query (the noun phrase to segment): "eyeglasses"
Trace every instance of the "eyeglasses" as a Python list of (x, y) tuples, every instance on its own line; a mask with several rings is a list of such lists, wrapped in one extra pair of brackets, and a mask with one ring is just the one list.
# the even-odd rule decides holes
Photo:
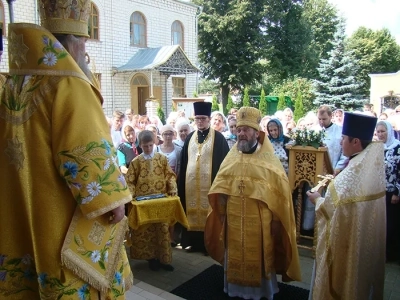
[(196, 122), (203, 121), (207, 120), (207, 117), (195, 117), (194, 119)]
[(166, 136), (172, 136), (175, 134), (171, 133), (164, 133), (161, 135)]

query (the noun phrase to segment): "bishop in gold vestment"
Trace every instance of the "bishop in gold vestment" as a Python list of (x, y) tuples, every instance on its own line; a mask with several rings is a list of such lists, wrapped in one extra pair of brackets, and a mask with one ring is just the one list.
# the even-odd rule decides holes
[[(317, 238), (317, 243), (314, 272), (310, 298), (317, 300), (341, 299), (346, 300), (383, 299), (385, 258), (386, 215), (385, 198), (386, 185), (385, 180), (384, 153), (383, 142), (371, 142), (362, 152), (350, 150), (353, 144), (358, 143), (355, 138), (366, 141), (371, 141), (376, 122), (376, 118), (345, 113), (342, 145), (344, 155), (351, 157), (348, 166), (329, 184), (325, 198), (319, 197), (318, 193), (307, 193), (311, 199), (316, 199), (316, 206), (317, 230), (315, 234)], [(359, 136), (358, 129), (363, 131)]]
[(276, 274), (281, 274), (284, 281), (296, 280), (300, 281), (301, 277), (295, 232), (295, 222), (290, 190), (287, 176), (268, 139), (260, 143), (254, 138), (255, 144), (246, 152), (237, 150), (244, 137), (241, 131), (250, 127), (258, 131), (261, 114), (256, 108), (246, 108), (239, 109), (237, 115), (238, 143), (234, 145), (224, 160), (209, 192), (209, 200), (212, 210), (208, 216), (205, 231), (205, 240), (207, 249), (211, 257), (224, 265), (226, 273), (224, 290), (232, 297), (237, 296), (247, 299), (273, 298), (274, 293), (278, 292), (276, 280)]
[[(102, 97), (72, 57), (50, 32), (36, 24), (9, 24), (9, 57), (10, 75), (1, 90), (0, 117), (0, 229), (0, 299), (119, 299), (124, 299), (124, 292), (134, 283), (126, 253), (121, 244), (119, 253), (120, 259), (107, 292), (100, 292), (92, 286), (90, 277), (85, 281), (61, 262), (61, 252), (67, 232), (76, 209), (80, 210), (84, 217), (95, 221), (99, 217), (130, 201), (131, 197), (124, 178), (116, 163), (116, 152), (112, 145), (108, 126), (101, 106)], [(75, 242), (81, 245), (80, 255), (90, 259), (89, 263), (103, 268), (109, 262), (108, 249), (97, 247), (90, 240), (99, 242), (102, 238), (101, 233), (105, 227), (97, 222), (97, 232), (92, 236), (76, 236)], [(90, 9), (90, 0), (79, 4), (85, 3), (85, 10)]]

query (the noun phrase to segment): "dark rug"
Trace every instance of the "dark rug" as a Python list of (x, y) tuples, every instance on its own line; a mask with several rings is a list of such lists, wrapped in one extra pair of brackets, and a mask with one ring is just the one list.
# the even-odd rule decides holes
[[(237, 297), (233, 298), (223, 292), (224, 280), (224, 271), (222, 266), (214, 264), (193, 278), (174, 289), (171, 293), (188, 300), (214, 300), (237, 299), (242, 299)], [(301, 300), (308, 300), (309, 290), (293, 286), (278, 282), (280, 292), (274, 295), (274, 300), (290, 299)]]

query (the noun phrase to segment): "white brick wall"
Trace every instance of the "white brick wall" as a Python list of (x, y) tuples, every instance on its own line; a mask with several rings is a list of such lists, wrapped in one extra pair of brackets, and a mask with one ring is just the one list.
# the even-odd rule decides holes
[[(101, 84), (104, 101), (104, 110), (107, 115), (111, 115), (114, 109), (124, 110), (130, 106), (130, 88), (131, 80), (134, 74), (113, 74), (113, 69), (126, 64), (138, 49), (130, 45), (129, 27), (131, 14), (135, 11), (139, 11), (145, 16), (147, 23), (147, 47), (157, 47), (171, 45), (171, 25), (177, 19), (184, 25), (184, 50), (193, 64), (197, 65), (196, 13), (198, 8), (189, 1), (171, 0), (94, 0), (93, 3), (97, 6), (99, 13), (99, 41), (88, 40), (86, 47), (91, 59), (90, 67), (94, 73), (101, 73)], [(39, 19), (36, 0), (19, 0), (14, 2), (14, 16), (15, 22), (27, 22), (39, 24)], [(167, 115), (172, 109), (172, 81), (170, 76), (167, 81), (167, 93), (165, 90), (165, 77), (153, 72), (153, 83), (163, 87), (162, 100), (164, 111)], [(196, 74), (188, 74), (186, 78), (186, 92), (189, 97), (193, 95), (196, 88)], [(8, 56), (5, 50), (0, 65), (0, 72), (8, 72)], [(4, 6), (6, 24), (9, 24), (8, 5), (5, 0), (0, 0)], [(150, 73), (142, 73), (148, 77), (150, 83)], [(5, 49), (8, 45), (5, 40)]]

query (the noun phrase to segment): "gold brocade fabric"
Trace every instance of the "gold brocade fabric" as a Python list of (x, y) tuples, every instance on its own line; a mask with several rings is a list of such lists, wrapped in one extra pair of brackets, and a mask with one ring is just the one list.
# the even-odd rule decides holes
[(317, 239), (315, 279), (313, 283), (313, 299), (383, 299), (385, 256), (386, 219), (385, 194), (385, 180), (384, 151), (382, 143), (372, 143), (362, 152), (350, 160), (349, 164), (330, 184), (325, 198), (319, 198), (316, 207), (317, 229)]
[(121, 269), (118, 265), (120, 253), (126, 233), (128, 230), (128, 221), (126, 217), (116, 224), (110, 224), (108, 215), (100, 216), (94, 220), (90, 220), (84, 217), (78, 208), (77, 208), (65, 239), (61, 254), (62, 263), (66, 266), (81, 278), (98, 290), (106, 293), (108, 289), (112, 287), (115, 271)]
[(178, 222), (187, 228), (189, 227), (188, 222), (179, 198), (178, 196), (172, 196), (164, 198), (148, 200), (138, 201), (132, 201), (132, 204), (130, 214), (130, 222), (129, 224), (132, 229), (138, 229), (140, 226), (152, 223), (156, 223), (161, 222), (169, 224), (171, 226)]
[[(265, 140), (263, 145), (259, 147), (253, 154), (244, 154), (238, 151), (235, 144), (224, 160), (209, 192), (211, 211), (208, 216), (205, 231), (205, 239), (206, 247), (211, 257), (223, 264), (225, 251), (227, 255), (227, 274), (228, 282), (245, 286), (261, 286), (261, 277), (267, 278), (270, 273), (274, 271), (278, 274), (282, 274), (283, 281), (296, 280), (300, 282), (301, 278), (299, 260), (296, 242), (294, 214), (288, 180), (281, 164), (274, 154), (273, 149), (269, 141)], [(272, 219), (279, 224), (282, 234), (274, 237), (271, 234), (271, 225)]]
[[(172, 261), (172, 252), (170, 244), (169, 226), (176, 222), (175, 218), (180, 218), (172, 208), (173, 204), (169, 205), (168, 200), (154, 199), (140, 202), (133, 200), (130, 206), (128, 219), (129, 219), (131, 246), (130, 252), (131, 258), (147, 260), (157, 258), (161, 263), (168, 264)], [(128, 171), (126, 175), (128, 185), (134, 198), (135, 197), (156, 194), (176, 194), (177, 190), (175, 173), (171, 169), (165, 156), (157, 152), (152, 159), (145, 159), (143, 154), (138, 156), (130, 163)], [(179, 198), (174, 196), (174, 204), (176, 200), (180, 203)], [(164, 206), (164, 211), (161, 213), (162, 206)]]
[[(61, 261), (61, 249), (76, 208), (80, 209), (83, 215), (93, 221), (98, 217), (130, 201), (131, 197), (125, 181), (116, 164), (116, 152), (112, 145), (109, 128), (101, 106), (101, 96), (69, 55), (60, 48), (55, 39), (50, 33), (35, 25), (27, 24), (10, 24), (9, 38), (10, 74), (29, 74), (30, 76), (9, 76), (1, 91), (0, 116), (0, 188), (0, 299), (99, 299), (99, 291), (72, 273)], [(114, 274), (112, 290), (101, 296), (115, 299), (124, 299), (124, 293), (134, 282), (124, 249), (120, 253), (120, 263)], [(60, 55), (55, 61), (50, 54), (44, 59), (47, 45)], [(89, 254), (92, 261), (100, 259), (97, 251)]]
[(190, 140), (188, 147), (188, 161), (186, 175), (185, 200), (186, 198), (186, 212), (189, 223), (189, 227), (188, 231), (204, 231), (204, 228), (209, 208), (209, 204), (207, 195), (209, 191), (211, 184), (212, 161), (214, 148), (215, 131), (211, 128), (204, 142), (200, 144), (198, 142), (198, 133), (196, 130)]

